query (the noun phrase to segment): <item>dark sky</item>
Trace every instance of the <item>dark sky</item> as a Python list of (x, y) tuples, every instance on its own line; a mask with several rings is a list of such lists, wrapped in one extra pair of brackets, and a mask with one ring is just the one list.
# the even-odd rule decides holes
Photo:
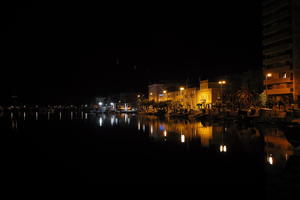
[(2, 14), (1, 18), (4, 22), (1, 28), (1, 85), (2, 95), (16, 95), (42, 101), (46, 99), (57, 102), (103, 94), (110, 92), (133, 91), (144, 91), (148, 83), (163, 79), (172, 80), (184, 80), (188, 78), (194, 80), (251, 69), (259, 69), (261, 65), (261, 54), (260, 0), (233, 1), (201, 1), (194, 4), (169, 2), (164, 4), (158, 2), (126, 3), (115, 2), (94, 4), (81, 2), (81, 4), (70, 3), (66, 4), (44, 3), (34, 1), (27, 3), (9, 5)]

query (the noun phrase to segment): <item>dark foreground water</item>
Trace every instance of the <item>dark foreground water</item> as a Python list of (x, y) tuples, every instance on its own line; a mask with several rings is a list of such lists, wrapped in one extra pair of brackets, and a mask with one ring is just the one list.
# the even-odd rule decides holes
[(0, 126), (4, 156), (2, 160), (4, 176), (3, 180), (7, 183), (20, 183), (26, 184), (30, 181), (38, 184), (85, 183), (153, 183), (157, 184), (166, 183), (184, 184), (188, 183), (205, 184), (250, 184), (251, 192), (259, 191), (271, 196), (280, 194), (289, 195), (299, 188), (300, 178), (300, 152), (299, 147), (293, 145), (286, 139), (284, 131), (277, 128), (263, 125), (254, 127), (248, 124), (226, 123), (214, 123), (173, 120), (161, 120), (154, 117), (135, 115), (99, 115), (80, 113), (45, 114), (29, 113), (17, 113), (13, 115), (9, 113), (2, 113), (0, 117)]

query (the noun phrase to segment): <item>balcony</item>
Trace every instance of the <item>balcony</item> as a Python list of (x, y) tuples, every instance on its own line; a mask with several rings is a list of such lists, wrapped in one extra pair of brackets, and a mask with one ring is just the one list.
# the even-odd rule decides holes
[(288, 1), (280, 1), (276, 3), (275, 3), (270, 6), (263, 9), (263, 16), (265, 16), (271, 13), (275, 12), (284, 7), (290, 4), (289, 3)]
[(264, 65), (271, 65), (276, 63), (280, 63), (288, 61), (291, 61), (291, 56), (289, 55), (282, 55), (284, 56), (274, 57), (269, 59), (265, 59), (263, 62)]
[(284, 33), (270, 37), (270, 38), (264, 40), (263, 43), (264, 45), (268, 45), (276, 42), (288, 39), (292, 37), (292, 35), (288, 32), (286, 32)]
[(264, 28), (263, 33), (264, 36), (272, 34), (277, 32), (281, 30), (287, 29), (287, 28), (291, 27), (291, 25), (289, 21), (290, 20), (286, 20), (286, 21), (280, 23), (276, 25), (271, 26), (267, 28)]
[(271, 79), (269, 79), (264, 81), (264, 85), (266, 85), (266, 83), (269, 85), (278, 84), (287, 83), (291, 83), (294, 81), (289, 77), (285, 78)]
[(292, 44), (284, 44), (282, 45), (270, 48), (266, 48), (268, 49), (263, 50), (263, 54), (266, 55), (270, 55), (281, 52), (288, 50), (290, 50), (292, 48)]
[(293, 88), (281, 88), (279, 89), (268, 89), (267, 91), (267, 95), (278, 95), (285, 94), (289, 94), (293, 93)]
[(271, 24), (277, 21), (286, 17), (290, 16), (290, 12), (287, 10), (285, 10), (277, 14), (269, 16), (264, 19), (263, 20), (262, 24), (265, 26), (269, 24)]
[(262, 3), (263, 6), (266, 6), (271, 3), (275, 1), (276, 0), (264, 0)]
[(277, 73), (284, 72), (291, 73), (292, 71), (291, 66), (289, 65), (285, 65), (283, 66), (271, 68), (266, 67), (263, 69), (264, 73), (265, 74), (270, 73), (274, 74), (272, 73)]

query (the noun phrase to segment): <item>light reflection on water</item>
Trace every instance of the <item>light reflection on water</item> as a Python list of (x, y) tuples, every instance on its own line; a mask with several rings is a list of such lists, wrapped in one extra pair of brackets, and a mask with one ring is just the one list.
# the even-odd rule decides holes
[(38, 121), (43, 120), (66, 120), (71, 118), (71, 120), (79, 120), (96, 119), (98, 127), (131, 127), (135, 129), (146, 136), (148, 136), (157, 142), (171, 142), (184, 145), (188, 148), (189, 144), (195, 143), (202, 148), (216, 151), (221, 155), (235, 154), (235, 146), (240, 145), (247, 154), (252, 155), (259, 153), (259, 146), (262, 142), (266, 170), (273, 173), (278, 173), (283, 171), (290, 157), (294, 155), (295, 147), (292, 146), (286, 138), (284, 132), (274, 127), (266, 127), (262, 126), (258, 127), (242, 127), (237, 124), (231, 123), (218, 123), (210, 124), (206, 122), (194, 121), (170, 120), (160, 120), (152, 116), (148, 116), (124, 114), (107, 115), (103, 114), (99, 116), (97, 115), (80, 112), (70, 112), (69, 115), (61, 112), (52, 114), (48, 111), (43, 115), (37, 112), (33, 113), (20, 112), (18, 115), (12, 112), (6, 114), (7, 118), (11, 120), (11, 128), (14, 132), (19, 129), (19, 120), (27, 121), (34, 120)]

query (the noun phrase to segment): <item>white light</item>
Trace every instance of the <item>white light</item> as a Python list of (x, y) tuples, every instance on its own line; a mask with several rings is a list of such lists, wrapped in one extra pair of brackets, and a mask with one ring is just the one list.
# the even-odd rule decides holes
[(59, 116), (60, 121), (62, 118), (62, 113), (60, 111)]
[(100, 117), (99, 122), (100, 127), (104, 126), (103, 125), (103, 121), (102, 117)]
[(143, 126), (143, 130), (145, 133), (146, 128), (144, 124)]
[(153, 134), (153, 125), (151, 125), (150, 128), (150, 133)]
[(225, 145), (220, 145), (220, 152), (227, 152), (227, 146)]
[(125, 123), (127, 123), (128, 117), (128, 115), (126, 114), (124, 115), (125, 119)]
[(111, 106), (114, 106), (114, 103), (111, 103)]
[(114, 117), (112, 115), (111, 120), (111, 124), (113, 127), (114, 123)]
[(88, 114), (86, 112), (85, 114), (85, 119), (89, 118), (88, 117)]
[(181, 143), (185, 143), (185, 135), (181, 135)]
[(273, 158), (271, 154), (268, 158), (268, 161), (270, 165), (273, 165), (273, 161), (274, 163)]
[(138, 130), (142, 129), (141, 128), (141, 125), (139, 121), (138, 123)]
[(99, 106), (102, 106), (104, 104), (101, 102), (99, 102)]
[(26, 114), (25, 111), (23, 115), (25, 121), (26, 118)]
[(168, 131), (164, 130), (164, 136), (167, 137), (167, 132)]

